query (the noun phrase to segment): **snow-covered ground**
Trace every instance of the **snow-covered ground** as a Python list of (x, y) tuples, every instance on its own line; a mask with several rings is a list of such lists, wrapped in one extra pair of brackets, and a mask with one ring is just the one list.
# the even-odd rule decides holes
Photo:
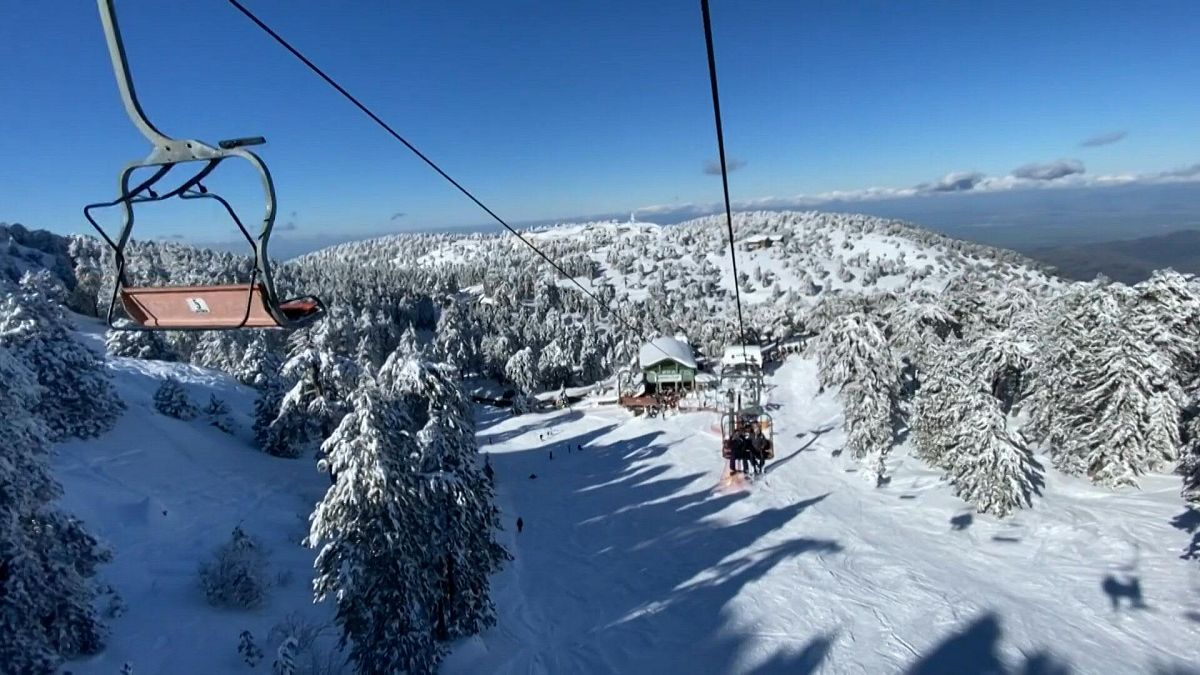
[[(815, 366), (795, 359), (770, 377), (779, 450), (765, 477), (747, 491), (721, 492), (715, 416), (697, 412), (654, 419), (633, 418), (620, 409), (592, 407), (521, 417), (481, 411), (480, 443), (492, 457), (506, 530), (501, 539), (516, 558), (493, 580), (499, 625), (456, 646), (442, 669), (447, 673), (786, 673), (995, 672), (997, 662), (1016, 672), (1144, 673), (1181, 672), (1199, 663), (1200, 565), (1177, 558), (1186, 538), (1168, 522), (1183, 509), (1175, 476), (1148, 476), (1141, 490), (1115, 494), (1048, 471), (1048, 495), (1006, 521), (972, 516), (936, 475), (898, 450), (891, 484), (877, 490), (861, 477), (848, 458), (831, 456), (843, 443), (839, 405), (828, 394), (816, 395)], [(331, 620), (331, 608), (311, 604), (311, 551), (300, 546), (309, 513), (328, 483), (309, 461), (272, 458), (255, 449), (248, 434), (254, 393), (221, 375), (184, 365), (113, 359), (109, 366), (128, 409), (117, 428), (100, 439), (59, 444), (55, 469), (66, 490), (64, 505), (113, 547), (115, 560), (101, 571), (129, 605), (125, 615), (109, 621), (113, 634), (105, 653), (64, 667), (75, 674), (116, 673), (128, 661), (138, 674), (252, 672), (235, 653), (240, 632), (250, 630), (271, 660), (270, 628), (293, 611), (319, 624)], [(265, 542), (275, 585), (266, 606), (253, 612), (212, 609), (198, 588), (196, 569), (238, 524)], [(166, 373), (181, 379), (197, 403), (216, 392), (237, 414), (238, 434), (162, 416), (153, 409), (152, 393)], [(1131, 602), (1135, 580), (1141, 586), (1139, 603)]]
[[(328, 479), (316, 471), (313, 462), (274, 458), (257, 450), (250, 433), (255, 393), (223, 375), (187, 365), (119, 358), (108, 361), (117, 390), (129, 408), (114, 429), (99, 439), (58, 444), (55, 463), (56, 475), (65, 487), (64, 508), (84, 520), (90, 532), (110, 546), (114, 562), (101, 568), (100, 576), (120, 594), (128, 608), (122, 617), (106, 620), (113, 632), (107, 649), (95, 657), (67, 663), (63, 669), (78, 675), (119, 673), (126, 662), (139, 674), (252, 672), (237, 656), (239, 633), (249, 629), (267, 655), (267, 670), (276, 645), (267, 643), (270, 629), (293, 611), (318, 624), (332, 620), (332, 608), (312, 604), (311, 583), (314, 552), (298, 544), (308, 531), (308, 515), (328, 485)], [(261, 540), (270, 558), (271, 598), (263, 608), (250, 612), (209, 607), (198, 584), (197, 569), (238, 525)], [(204, 405), (212, 393), (227, 401), (238, 428), (234, 437), (206, 424), (203, 419), (186, 422), (163, 416), (154, 409), (153, 393), (167, 374), (179, 378), (196, 404)]]
[[(840, 408), (829, 395), (816, 396), (816, 367), (806, 360), (786, 363), (773, 377), (778, 451), (766, 477), (746, 492), (719, 492), (720, 465), (712, 415), (697, 413), (659, 419), (632, 419), (621, 410), (582, 409), (535, 416), (486, 418), (480, 433), (497, 471), (498, 491), (514, 561), (494, 580), (500, 625), (459, 647), (443, 667), (446, 673), (891, 673), (1062, 672), (1103, 673), (1182, 672), (1200, 662), (1197, 628), (1200, 568), (1177, 557), (1185, 539), (1168, 521), (1181, 511), (1177, 478), (1149, 477), (1140, 490), (1115, 495), (1049, 471), (1050, 496), (1005, 521), (972, 516), (936, 475), (899, 452), (891, 485), (874, 489), (846, 459), (830, 457), (842, 444)], [(515, 518), (524, 518), (524, 533), (515, 534)], [(1142, 596), (1132, 598), (1135, 580)]]

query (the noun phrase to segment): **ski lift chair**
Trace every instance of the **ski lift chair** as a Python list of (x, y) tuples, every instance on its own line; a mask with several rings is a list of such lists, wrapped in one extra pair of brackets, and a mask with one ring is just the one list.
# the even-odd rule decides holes
[[(272, 177), (260, 157), (244, 148), (265, 143), (262, 136), (219, 141), (215, 147), (196, 140), (173, 139), (160, 132), (149, 120), (138, 102), (112, 0), (98, 0), (101, 21), (122, 101), (133, 124), (154, 147), (146, 159), (127, 164), (119, 174), (120, 196), (114, 200), (85, 206), (84, 216), (113, 250), (116, 269), (114, 286), (106, 315), (109, 327), (124, 330), (223, 330), (245, 328), (301, 328), (325, 315), (325, 307), (315, 295), (283, 300), (278, 299), (268, 255), (268, 244), (276, 216), (276, 197)], [(129, 285), (126, 267), (126, 249), (134, 224), (134, 204), (162, 201), (173, 198), (215, 200), (225, 209), (253, 251), (254, 268), (248, 283), (217, 285), (152, 287)], [(265, 212), (257, 239), (251, 235), (227, 200), (208, 191), (202, 183), (222, 162), (233, 157), (249, 162), (259, 174), (265, 199)], [(116, 206), (124, 208), (123, 226), (114, 240), (96, 221), (93, 211)], [(178, 186), (158, 192), (153, 188), (175, 168), (188, 164), (199, 167)], [(131, 186), (132, 173), (141, 168), (155, 169), (148, 178)], [(118, 300), (131, 323), (116, 322)]]

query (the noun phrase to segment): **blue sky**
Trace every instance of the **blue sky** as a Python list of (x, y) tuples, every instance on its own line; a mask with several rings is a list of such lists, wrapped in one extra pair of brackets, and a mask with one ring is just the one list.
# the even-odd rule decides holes
[[(1151, 176), (1200, 163), (1200, 15), (1193, 2), (1038, 2), (711, 0), (729, 155), (745, 165), (730, 176), (734, 200), (751, 202), (877, 187), (899, 190), (936, 182), (954, 171), (1002, 179), (1021, 166), (1073, 159), (1067, 181), (1087, 182), (1098, 176)], [(525, 221), (709, 204), (720, 199), (720, 180), (703, 172), (715, 149), (698, 2), (690, 0), (587, 2), (244, 1), (508, 220)], [(143, 105), (160, 129), (171, 135), (209, 140), (256, 134), (269, 139), (262, 151), (278, 182), (282, 222), (295, 225), (294, 237), (482, 224), (487, 218), (221, 0), (182, 3), (128, 0), (117, 6)], [(84, 1), (31, 3), (6, 0), (0, 9), (0, 219), (60, 231), (85, 231), (81, 205), (113, 196), (117, 169), (149, 150), (120, 107), (94, 5)], [(191, 204), (148, 209), (142, 235), (228, 240), (223, 222)], [(232, 169), (223, 182), (251, 209), (249, 173)], [(1118, 140), (1085, 148), (1080, 142), (1105, 135)]]

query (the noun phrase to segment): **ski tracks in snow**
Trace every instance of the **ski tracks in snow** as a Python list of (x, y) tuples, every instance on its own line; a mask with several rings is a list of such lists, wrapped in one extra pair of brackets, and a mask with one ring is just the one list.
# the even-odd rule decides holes
[[(745, 492), (714, 494), (722, 470), (718, 439), (708, 432), (715, 416), (701, 412), (644, 420), (615, 409), (483, 419), (480, 434), (501, 439), (490, 448), (509, 547), (516, 559), (493, 580), (500, 625), (456, 649), (443, 667), (446, 673), (808, 673), (966, 672), (1066, 665), (1080, 672), (1133, 672), (1200, 660), (1185, 613), (1190, 599), (1170, 594), (1189, 587), (1186, 563), (1148, 541), (1171, 535), (1169, 524), (1146, 525), (1171, 509), (1137, 494), (1099, 500), (1091, 487), (1039, 500), (1032, 509), (1003, 522), (970, 513), (938, 476), (897, 448), (891, 460), (893, 483), (878, 489), (865, 481), (852, 458), (832, 456), (844, 443), (840, 408), (831, 393), (818, 394), (814, 363), (794, 359), (774, 375), (777, 457), (765, 477)], [(1134, 568), (1145, 577), (1149, 610), (1113, 612), (1099, 586), (1104, 573), (1133, 574)], [(1110, 516), (1112, 507), (1138, 516), (1124, 521)], [(523, 534), (513, 532), (517, 515), (526, 521)]]

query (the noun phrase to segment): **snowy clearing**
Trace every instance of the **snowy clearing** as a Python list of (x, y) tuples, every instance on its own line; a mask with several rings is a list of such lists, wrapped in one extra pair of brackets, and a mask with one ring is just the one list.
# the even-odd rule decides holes
[[(92, 533), (111, 547), (114, 561), (101, 569), (101, 577), (121, 594), (129, 610), (120, 618), (106, 619), (112, 633), (107, 649), (94, 657), (66, 663), (63, 669), (77, 675), (118, 673), (126, 662), (139, 674), (252, 672), (237, 656), (238, 633), (249, 629), (267, 654), (268, 671), (275, 646), (266, 644), (271, 627), (295, 610), (316, 624), (331, 620), (331, 607), (312, 604), (311, 588), (313, 552), (298, 544), (308, 532), (308, 515), (328, 485), (328, 478), (316, 471), (313, 462), (275, 458), (258, 451), (249, 434), (255, 392), (216, 372), (185, 365), (118, 358), (109, 361), (118, 392), (129, 408), (114, 429), (99, 439), (57, 444), (56, 475), (65, 487), (64, 507), (84, 520)], [(209, 607), (198, 584), (197, 569), (239, 524), (267, 547), (272, 598), (259, 610), (241, 611)], [(162, 378), (169, 374), (182, 381), (193, 401), (204, 402), (214, 393), (229, 403), (238, 426), (237, 436), (229, 436), (197, 419), (186, 423), (155, 412), (152, 397)]]

